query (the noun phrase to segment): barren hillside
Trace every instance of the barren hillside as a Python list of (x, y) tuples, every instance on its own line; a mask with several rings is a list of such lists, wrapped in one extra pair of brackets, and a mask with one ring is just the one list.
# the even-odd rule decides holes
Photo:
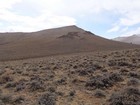
[(139, 44), (140, 46), (140, 35), (131, 35), (133, 36), (123, 37), (118, 37), (114, 39), (114, 40), (122, 42), (130, 43), (135, 44)]
[(68, 27), (63, 27), (59, 28), (44, 30), (36, 32), (28, 33), (1, 33), (0, 36), (0, 60), (20, 59), (24, 58), (28, 58), (45, 56), (63, 54), (74, 53), (81, 52), (85, 52), (103, 50), (111, 50), (122, 49), (133, 48), (138, 47), (138, 46), (130, 44), (127, 44), (119, 42), (112, 41), (95, 35), (90, 32), (89, 32), (77, 27), (78, 26), (66, 26)]

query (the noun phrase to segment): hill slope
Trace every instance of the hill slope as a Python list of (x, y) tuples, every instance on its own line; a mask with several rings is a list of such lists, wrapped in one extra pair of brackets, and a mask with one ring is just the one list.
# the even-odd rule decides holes
[(118, 37), (114, 39), (114, 40), (122, 42), (131, 43), (136, 44), (140, 44), (140, 35), (131, 35), (133, 36), (125, 37)]
[(128, 44), (114, 41), (109, 40), (95, 35), (89, 32), (75, 26), (66, 26), (68, 27), (63, 27), (59, 28), (44, 30), (36, 32), (28, 33), (1, 33), (0, 36), (0, 60), (18, 59), (36, 57), (47, 56), (51, 55), (64, 54), (71, 53), (84, 52), (102, 50), (111, 50), (122, 49), (138, 47), (138, 46), (132, 44)]

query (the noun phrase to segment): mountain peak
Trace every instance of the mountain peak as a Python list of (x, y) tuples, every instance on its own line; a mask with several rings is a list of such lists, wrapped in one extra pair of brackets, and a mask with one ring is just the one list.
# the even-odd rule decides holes
[(65, 31), (69, 32), (76, 31), (74, 32), (79, 31), (85, 31), (83, 29), (78, 27), (79, 26), (73, 25), (68, 25), (70, 26), (65, 26), (54, 28), (41, 30), (36, 32), (45, 32), (43, 31), (48, 32), (53, 31), (54, 32), (55, 31), (59, 33), (60, 32), (64, 32)]
[(59, 27), (58, 29), (62, 28), (67, 29), (65, 28), (72, 29), (76, 29), (80, 30), (78, 29), (82, 30), (83, 30), (83, 29), (75, 25), (71, 25), (67, 26)]
[(70, 25), (68, 26), (63, 26), (66, 27), (71, 27), (80, 28), (78, 26), (74, 25)]

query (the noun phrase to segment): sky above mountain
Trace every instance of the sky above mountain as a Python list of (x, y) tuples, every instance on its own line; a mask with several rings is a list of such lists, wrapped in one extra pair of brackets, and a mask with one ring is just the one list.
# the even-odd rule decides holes
[(140, 32), (140, 0), (0, 0), (0, 32), (15, 32), (19, 31), (26, 32), (38, 31), (39, 30), (58, 27), (72, 25), (76, 25), (86, 30), (88, 30), (94, 33), (103, 37), (110, 38), (118, 37), (119, 36), (125, 36), (135, 34), (139, 34)]

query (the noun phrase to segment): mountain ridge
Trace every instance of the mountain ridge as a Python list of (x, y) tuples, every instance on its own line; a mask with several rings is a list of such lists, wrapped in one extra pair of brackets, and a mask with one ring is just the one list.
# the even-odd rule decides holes
[(140, 46), (140, 35), (138, 34), (134, 34), (134, 35), (123, 37), (118, 37), (113, 39), (113, 40), (123, 42), (135, 44), (139, 44)]
[(54, 55), (61, 54), (74, 53), (85, 52), (105, 50), (127, 49), (128, 49), (136, 47), (140, 47), (139, 46), (131, 44), (129, 44), (118, 42), (103, 38), (92, 33), (88, 31), (82, 29), (76, 26), (65, 26), (67, 27), (62, 27), (58, 28), (43, 30), (35, 32), (25, 33), (10, 33), (0, 34), (0, 40), (2, 40), (0, 43), (0, 56), (0, 60), (19, 59), (23, 59), (32, 57), (38, 57)]

